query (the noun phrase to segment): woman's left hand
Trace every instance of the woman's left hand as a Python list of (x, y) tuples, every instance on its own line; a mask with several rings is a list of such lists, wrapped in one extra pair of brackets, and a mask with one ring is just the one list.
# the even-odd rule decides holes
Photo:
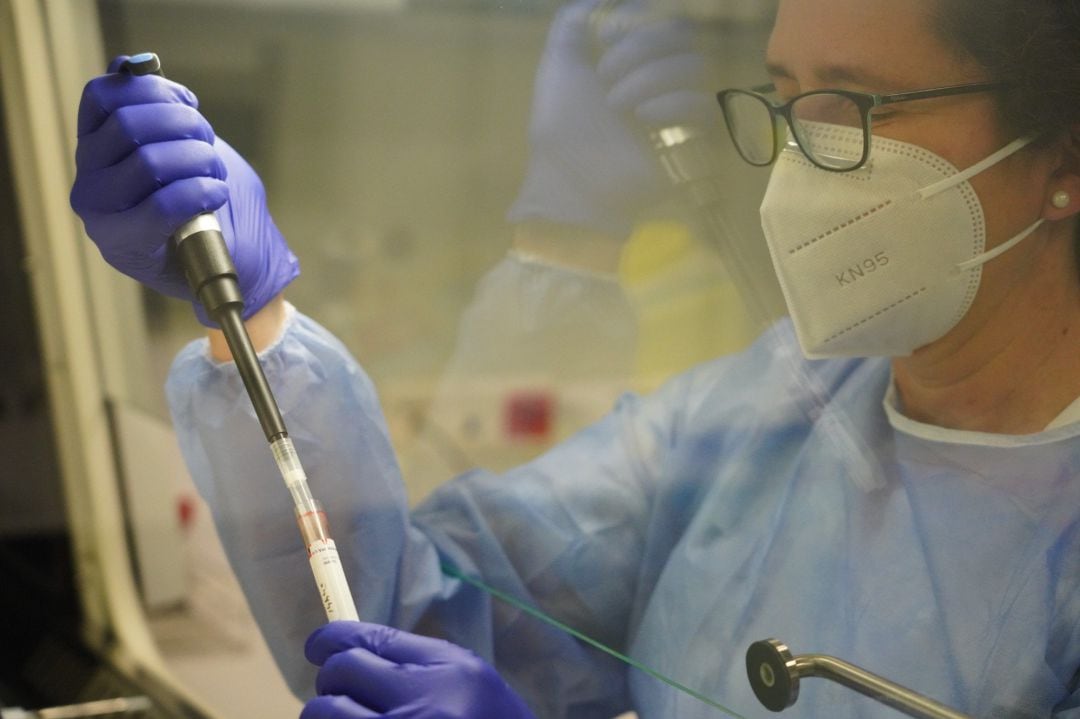
[(321, 627), (310, 636), (304, 649), (309, 661), (321, 667), (316, 680), (317, 697), (306, 704), (300, 719), (368, 719), (374, 717), (392, 717), (396, 719), (534, 719), (534, 715), (489, 664), (472, 652), (448, 642), (412, 634), (381, 625), (340, 620)]

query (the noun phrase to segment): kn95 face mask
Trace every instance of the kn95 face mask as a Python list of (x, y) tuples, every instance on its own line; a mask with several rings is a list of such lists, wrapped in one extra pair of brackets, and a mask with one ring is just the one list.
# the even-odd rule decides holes
[[(873, 137), (868, 164), (853, 172), (830, 172), (814, 166), (790, 140), (774, 167), (761, 209), (762, 227), (803, 353), (810, 358), (845, 356), (903, 356), (943, 336), (959, 322), (971, 306), (979, 286), (982, 266), (1038, 229), (1041, 219), (1008, 241), (987, 253), (984, 212), (969, 179), (1023, 148), (1032, 140), (1023, 137), (962, 172), (933, 152), (908, 143)], [(807, 133), (819, 133), (814, 146), (831, 146), (846, 155), (863, 142), (862, 129), (823, 124), (807, 126)]]

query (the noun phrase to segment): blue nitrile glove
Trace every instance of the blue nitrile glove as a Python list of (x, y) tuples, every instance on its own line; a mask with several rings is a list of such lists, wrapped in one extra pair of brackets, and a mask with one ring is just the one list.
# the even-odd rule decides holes
[[(127, 56), (120, 56), (110, 64), (108, 74), (93, 79), (85, 86), (79, 108), (75, 179), (71, 193), (71, 204), (106, 261), (121, 272), (166, 295), (193, 301), (193, 297), (169, 246), (169, 238), (183, 223), (202, 212), (215, 211), (237, 271), (239, 286), (245, 300), (244, 319), (258, 311), (299, 274), (299, 264), (267, 211), (264, 184), (243, 158), (215, 134), (198, 109), (197, 99), (187, 88), (156, 75), (132, 76), (116, 72)], [(215, 326), (197, 301), (196, 311), (203, 325)]]
[(706, 90), (705, 59), (692, 48), (692, 27), (688, 22), (651, 15), (640, 2), (621, 5), (604, 16), (595, 33), (589, 19), (601, 0), (580, 0), (562, 8), (555, 17), (537, 73), (529, 132), (530, 157), (523, 185), (507, 216), (511, 222), (538, 221), (582, 226), (620, 238), (626, 238), (640, 209), (664, 196), (670, 186), (647, 142), (647, 131), (675, 125), (707, 126), (720, 120), (716, 103)]
[(315, 680), (318, 697), (308, 702), (300, 719), (364, 719), (372, 717), (391, 717), (395, 719), (534, 719), (534, 715), (490, 665), (470, 651), (445, 641), (412, 634), (381, 625), (337, 620), (318, 629), (308, 638), (304, 651), (308, 660), (321, 667)]

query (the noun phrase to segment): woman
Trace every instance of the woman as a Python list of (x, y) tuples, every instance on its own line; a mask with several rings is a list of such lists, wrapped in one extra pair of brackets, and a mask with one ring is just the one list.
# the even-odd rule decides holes
[[(713, 710), (489, 598), (452, 574), (472, 575), (705, 694), (744, 712), (756, 706), (746, 683), (741, 653), (751, 641), (777, 635), (794, 647), (843, 657), (974, 716), (1080, 716), (1080, 535), (1080, 407), (1080, 280), (1075, 249), (1080, 202), (1080, 2), (1055, 0), (782, 0), (766, 58), (779, 103), (822, 89), (881, 95), (964, 86), (874, 108), (870, 132), (837, 119), (826, 104), (792, 105), (793, 138), (780, 155), (763, 207), (763, 224), (793, 320), (769, 330), (747, 353), (693, 369), (647, 398), (626, 397), (608, 417), (532, 463), (497, 477), (478, 471), (452, 481), (409, 517), (375, 395), (359, 368), (323, 329), (285, 307), (278, 293), (296, 274), (277, 234), (237, 228), (236, 253), (264, 258), (273, 270), (245, 271), (259, 310), (250, 321), (294, 435), (336, 529), (363, 619), (449, 638), (488, 659), (539, 716), (605, 717), (632, 708), (645, 717), (710, 716)], [(305, 569), (288, 525), (289, 500), (255, 489), (272, 470), (236, 379), (193, 345), (178, 356), (167, 388), (186, 459), (214, 513), (224, 543), (270, 645), (297, 692), (307, 691), (296, 647), (321, 618), (317, 603), (288, 589)], [(155, 258), (135, 240), (116, 240), (146, 214), (162, 239), (189, 214), (224, 203), (226, 190), (203, 124), (183, 92), (151, 78), (137, 86), (106, 77), (88, 85), (73, 205), (113, 264), (148, 280), (125, 264), (132, 254)], [(141, 188), (113, 205), (95, 201), (94, 181), (132, 150), (139, 122), (109, 122), (116, 108), (142, 102), (147, 114), (176, 113), (200, 138), (203, 170), (165, 161), (165, 188)], [(308, 717), (378, 716), (391, 705), (365, 709), (363, 655), (343, 651), (368, 630), (347, 624), (322, 630), (312, 638), (311, 657), (325, 664), (322, 690), (340, 696), (313, 700)], [(803, 716), (859, 716), (873, 709), (838, 688), (809, 684), (791, 713)], [(524, 711), (488, 673), (475, 693), (507, 716)], [(571, 222), (604, 231), (588, 212), (546, 214), (540, 201), (514, 219)], [(556, 25), (572, 37), (582, 26), (581, 6), (572, 7)], [(651, 56), (605, 80), (610, 86), (665, 57)], [(652, 98), (637, 97), (624, 108), (641, 113)], [(233, 220), (244, 195), (229, 187)], [(211, 352), (223, 359), (223, 344), (211, 331)], [(827, 361), (797, 359), (796, 335), (806, 353)], [(425, 697), (423, 680), (408, 695)]]

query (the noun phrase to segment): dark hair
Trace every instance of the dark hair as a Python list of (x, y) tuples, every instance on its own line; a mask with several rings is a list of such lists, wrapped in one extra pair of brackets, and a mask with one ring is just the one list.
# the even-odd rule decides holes
[[(948, 42), (971, 57), (985, 69), (991, 79), (1006, 83), (1008, 87), (999, 94), (1000, 119), (1005, 130), (1015, 137), (1032, 136), (1042, 139), (1058, 138), (1080, 126), (1080, 0), (936, 0), (936, 20), (939, 33)], [(1074, 248), (1080, 271), (1080, 223), (1078, 223)]]
[(938, 29), (945, 40), (965, 52), (986, 69), (991, 79), (1006, 83), (1009, 88), (1000, 94), (1001, 118), (1006, 129), (1018, 135), (1057, 136), (1080, 123), (1080, 0), (936, 0)]

